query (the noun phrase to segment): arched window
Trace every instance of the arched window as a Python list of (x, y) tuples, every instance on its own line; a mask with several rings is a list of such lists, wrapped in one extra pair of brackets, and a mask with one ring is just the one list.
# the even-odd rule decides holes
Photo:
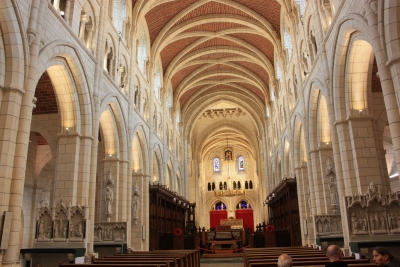
[(302, 16), (303, 18), (304, 14), (306, 7), (306, 0), (295, 0), (295, 1), (299, 8), (301, 18)]
[(171, 86), (168, 87), (167, 96), (167, 113), (169, 118), (171, 119), (172, 113), (172, 90)]
[(154, 93), (157, 100), (160, 100), (160, 89), (162, 85), (161, 80), (161, 69), (160, 64), (158, 61), (156, 65), (156, 70), (154, 84)]
[(283, 31), (284, 43), (284, 47), (287, 51), (288, 55), (288, 60), (290, 60), (292, 53), (292, 46), (291, 37), (289, 32), (289, 28), (287, 24), (286, 19), (285, 19), (283, 23)]
[(273, 88), (270, 88), (270, 92), (271, 96), (269, 97), (271, 97), (271, 101), (274, 102), (275, 100), (275, 93)]
[(140, 71), (146, 76), (145, 69), (147, 58), (147, 40), (144, 28), (142, 27), (140, 32), (137, 52), (138, 64)]
[(281, 81), (282, 83), (282, 73), (279, 62), (277, 60), (276, 62), (276, 76), (280, 83)]
[(215, 210), (226, 210), (226, 205), (222, 202), (217, 202), (215, 206)]
[(219, 158), (215, 157), (217, 158), (214, 158), (213, 165), (214, 172), (219, 172), (220, 170), (220, 162)]
[(250, 203), (246, 202), (248, 201), (242, 200), (237, 204), (236, 209), (251, 209), (251, 207)]
[(207, 187), (208, 191), (211, 191), (211, 183), (209, 181)]
[(121, 36), (123, 32), (123, 25), (126, 19), (126, 0), (114, 0), (113, 9), (113, 19), (114, 25), (117, 31)]
[(239, 171), (244, 170), (245, 170), (245, 160), (243, 156), (239, 156), (238, 159), (238, 167)]
[(180, 109), (179, 104), (176, 108), (176, 123), (175, 121), (176, 125), (176, 130), (178, 134), (180, 130), (179, 131), (180, 119)]

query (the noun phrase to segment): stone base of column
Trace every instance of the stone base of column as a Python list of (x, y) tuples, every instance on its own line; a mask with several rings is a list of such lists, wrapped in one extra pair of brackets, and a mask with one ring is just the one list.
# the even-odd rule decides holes
[(86, 253), (84, 257), (84, 263), (87, 264), (91, 264), (91, 260), (93, 256), (96, 258), (98, 258), (98, 253), (93, 252), (91, 253)]

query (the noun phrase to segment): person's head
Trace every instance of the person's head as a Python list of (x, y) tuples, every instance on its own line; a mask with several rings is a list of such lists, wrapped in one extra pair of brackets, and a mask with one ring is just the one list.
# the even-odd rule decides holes
[(326, 253), (327, 251), (327, 256), (330, 262), (339, 261), (343, 261), (343, 253), (341, 249), (336, 245), (331, 245), (327, 248)]
[(390, 252), (390, 251), (383, 247), (375, 247), (373, 251), (373, 260), (377, 265), (378, 266), (382, 266), (390, 262), (394, 259), (394, 257)]
[(292, 258), (287, 254), (283, 254), (278, 257), (278, 261), (277, 263), (278, 267), (291, 267), (292, 265)]

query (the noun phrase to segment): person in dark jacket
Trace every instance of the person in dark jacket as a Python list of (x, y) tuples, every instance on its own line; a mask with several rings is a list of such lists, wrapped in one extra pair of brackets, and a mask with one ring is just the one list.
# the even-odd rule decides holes
[(336, 245), (332, 245), (327, 248), (327, 256), (329, 260), (329, 262), (324, 266), (327, 267), (347, 267), (347, 263), (343, 262), (343, 253), (341, 249)]
[(373, 251), (373, 261), (380, 267), (400, 267), (400, 259), (391, 254), (391, 252), (387, 249), (383, 247), (375, 247)]

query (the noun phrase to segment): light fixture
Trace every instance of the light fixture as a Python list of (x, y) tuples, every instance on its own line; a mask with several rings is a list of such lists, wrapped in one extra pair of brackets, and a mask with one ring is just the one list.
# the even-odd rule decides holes
[(112, 158), (112, 154), (109, 154), (109, 158), (111, 159)]
[(67, 128), (69, 127), (65, 128), (66, 132), (69, 133), (69, 128)]
[(272, 198), (276, 197), (275, 196), (275, 193), (272, 193)]
[(326, 146), (329, 146), (329, 142), (328, 143), (327, 141)]
[(60, 13), (61, 16), (64, 16), (65, 12), (61, 10)]
[(360, 109), (359, 111), (359, 115), (362, 115), (363, 110)]

